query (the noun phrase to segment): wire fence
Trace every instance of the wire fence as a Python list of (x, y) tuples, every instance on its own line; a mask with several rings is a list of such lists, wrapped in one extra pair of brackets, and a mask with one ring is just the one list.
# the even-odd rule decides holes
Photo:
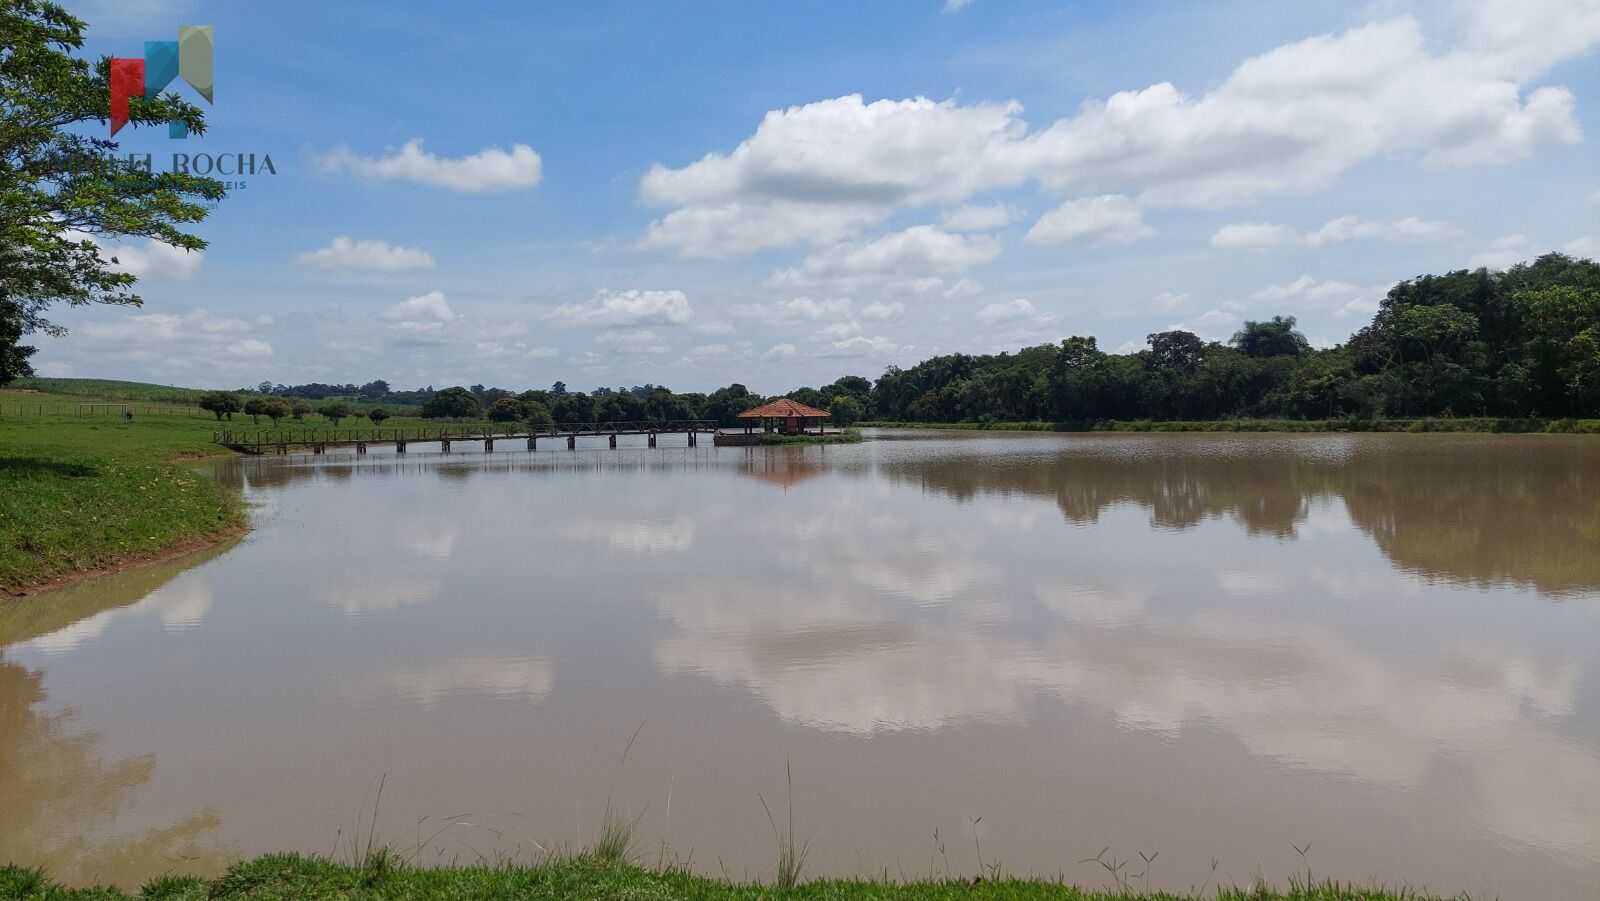
[(214, 418), (213, 414), (194, 406), (151, 404), (135, 402), (117, 403), (77, 403), (73, 402), (0, 400), (0, 417), (35, 417), (62, 416), (75, 418), (106, 417), (121, 417), (130, 411), (136, 416), (166, 416), (200, 418)]

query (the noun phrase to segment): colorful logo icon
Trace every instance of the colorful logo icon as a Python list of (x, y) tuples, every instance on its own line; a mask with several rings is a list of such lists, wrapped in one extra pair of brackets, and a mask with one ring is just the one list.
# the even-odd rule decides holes
[[(112, 58), (110, 74), (110, 132), (113, 137), (129, 120), (129, 97), (141, 94), (147, 102), (153, 100), (176, 78), (181, 76), (209, 103), (213, 102), (213, 26), (180, 26), (178, 41), (146, 41), (144, 58)], [(181, 121), (170, 121), (169, 138), (187, 138), (187, 125)]]

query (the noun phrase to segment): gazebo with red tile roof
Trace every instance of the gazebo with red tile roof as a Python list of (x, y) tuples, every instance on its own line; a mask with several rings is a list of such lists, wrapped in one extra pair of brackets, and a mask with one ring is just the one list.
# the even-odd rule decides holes
[(830, 415), (827, 411), (799, 403), (788, 398), (780, 398), (738, 414), (738, 418), (746, 421), (746, 433), (750, 432), (755, 425), (761, 426), (763, 431), (775, 430), (785, 434), (813, 434), (807, 429), (814, 424), (816, 430), (814, 434), (825, 434), (824, 422)]

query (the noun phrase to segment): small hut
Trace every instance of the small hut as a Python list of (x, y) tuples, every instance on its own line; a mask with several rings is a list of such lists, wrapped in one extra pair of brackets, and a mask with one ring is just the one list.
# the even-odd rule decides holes
[(829, 415), (827, 411), (808, 406), (786, 398), (780, 398), (738, 414), (738, 418), (744, 422), (747, 435), (757, 427), (764, 431), (775, 431), (787, 435), (799, 435), (804, 434), (821, 435), (826, 434), (824, 424)]

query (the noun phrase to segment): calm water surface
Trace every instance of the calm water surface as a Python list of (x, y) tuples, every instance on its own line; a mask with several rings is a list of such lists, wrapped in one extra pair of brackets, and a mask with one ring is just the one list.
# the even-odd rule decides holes
[(983, 862), (1102, 886), (1097, 851), (1124, 861), (1157, 852), (1148, 883), (1180, 890), (1296, 871), (1508, 898), (1594, 898), (1600, 863), (1600, 439), (1545, 436), (962, 436), (915, 433), (843, 448), (507, 450), (236, 460), (219, 471), (255, 505), (257, 529), (238, 545), (0, 606), (0, 858), (45, 865), (68, 880), (134, 883), (161, 872), (214, 872), (239, 856), (280, 849), (343, 853), (377, 808), (377, 836), (429, 863), (537, 851), (591, 839), (607, 800), (639, 819), (641, 856), (653, 862), (662, 849), (707, 872), (769, 877), (775, 852), (761, 797), (782, 817), (790, 764), (797, 831), (813, 833), (812, 873), (973, 874)]

